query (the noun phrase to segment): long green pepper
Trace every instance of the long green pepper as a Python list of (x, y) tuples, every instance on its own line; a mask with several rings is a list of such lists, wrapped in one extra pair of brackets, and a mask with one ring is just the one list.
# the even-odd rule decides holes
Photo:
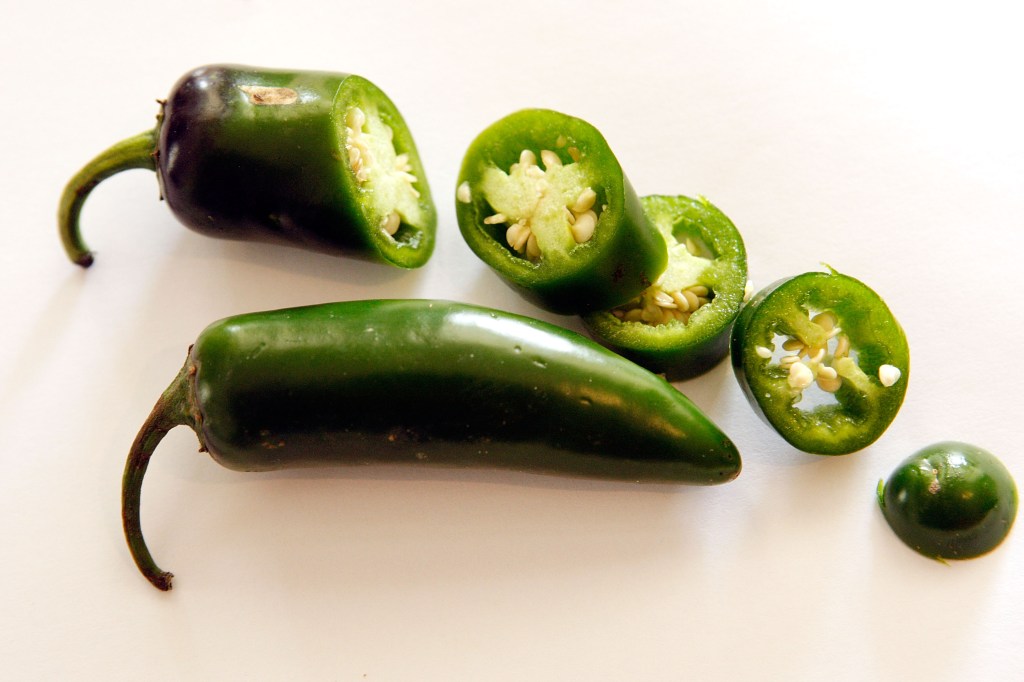
[(214, 323), (201, 333), (178, 376), (160, 399), (132, 445), (123, 478), (123, 521), (129, 547), (142, 573), (159, 589), (171, 589), (171, 574), (159, 569), (145, 545), (139, 521), (141, 486), (150, 457), (165, 434), (176, 425), (187, 425), (197, 433), (201, 448), (223, 466), (243, 472), (338, 464), (403, 464), (510, 469), (534, 473), (655, 483), (721, 484), (738, 476), (742, 462), (734, 445), (693, 403), (666, 381), (573, 332), (534, 319), (464, 304), (420, 299), (336, 303), (236, 316)]

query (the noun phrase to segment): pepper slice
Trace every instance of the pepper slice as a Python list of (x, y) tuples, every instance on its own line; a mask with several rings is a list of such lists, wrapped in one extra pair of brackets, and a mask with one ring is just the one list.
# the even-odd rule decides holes
[(791, 445), (808, 453), (835, 455), (852, 453), (873, 443), (888, 427), (901, 407), (909, 377), (909, 350), (905, 334), (885, 302), (864, 283), (830, 269), (830, 273), (812, 272), (781, 280), (758, 292), (743, 308), (733, 328), (731, 341), (732, 361), (738, 381), (757, 412)]
[(906, 544), (923, 555), (940, 560), (974, 558), (995, 549), (1009, 534), (1015, 519), (1018, 503), (1017, 489), (1011, 474), (995, 455), (977, 446), (955, 441), (947, 441), (928, 446), (908, 457), (893, 471), (887, 482), (878, 481), (877, 499), (886, 520), (896, 535)]
[(80, 236), (79, 215), (87, 196), (104, 178), (132, 167), (156, 170), (163, 198), (180, 221), (193, 230), (213, 237), (287, 244), (322, 252), (350, 255), (410, 268), (424, 265), (434, 249), (436, 216), (425, 174), (409, 130), (394, 104), (380, 89), (362, 77), (339, 73), (272, 70), (241, 66), (211, 65), (192, 70), (175, 85), (167, 101), (163, 101), (156, 128), (116, 144), (88, 164), (69, 182), (60, 201), (58, 221), (62, 241), (71, 261), (87, 267), (94, 257)]
[(490, 126), (473, 141), (464, 157), (456, 193), (456, 211), (460, 230), (468, 246), (507, 283), (529, 301), (550, 311), (569, 314), (605, 309), (622, 304), (646, 289), (666, 267), (665, 243), (643, 213), (641, 204), (602, 134), (586, 121), (550, 110), (528, 109), (509, 115)]
[(730, 330), (742, 304), (747, 280), (746, 252), (742, 238), (729, 218), (704, 198), (693, 199), (683, 196), (647, 196), (640, 199), (645, 211), (668, 245), (668, 267), (654, 284), (628, 303), (609, 310), (584, 315), (583, 320), (590, 333), (598, 342), (654, 372), (663, 374), (671, 381), (694, 377), (711, 369), (728, 353)]
[(153, 452), (165, 434), (176, 425), (189, 425), (215, 460), (234, 470), (259, 471), (317, 465), (379, 463), (501, 468), (538, 473), (642, 482), (720, 484), (738, 476), (741, 459), (732, 442), (671, 384), (573, 332), (537, 320), (470, 305), (426, 300), (345, 302), (237, 316), (210, 325), (191, 348), (183, 369), (155, 406), (132, 446), (124, 473), (122, 493), (123, 522), (129, 547), (141, 571), (159, 589), (170, 589), (170, 575), (157, 568), (143, 541), (139, 508), (142, 480)]

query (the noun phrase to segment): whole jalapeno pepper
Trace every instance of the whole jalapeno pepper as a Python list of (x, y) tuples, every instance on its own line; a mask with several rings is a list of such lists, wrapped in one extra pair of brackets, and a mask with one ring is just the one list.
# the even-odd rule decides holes
[(598, 342), (654, 372), (663, 374), (671, 381), (690, 378), (709, 370), (728, 354), (730, 330), (743, 301), (747, 279), (746, 253), (742, 238), (732, 222), (718, 209), (703, 198), (693, 199), (683, 196), (647, 196), (640, 199), (645, 211), (668, 245), (668, 266), (657, 281), (629, 302), (609, 310), (586, 314), (583, 320), (590, 333)]
[(84, 167), (67, 185), (60, 201), (58, 223), (64, 247), (73, 262), (88, 267), (94, 257), (80, 236), (79, 217), (82, 206), (95, 185), (111, 175), (132, 168), (146, 168), (156, 171), (162, 195), (177, 218), (192, 230), (215, 237), (286, 244), (322, 252), (352, 255), (410, 268), (424, 264), (433, 252), (437, 214), (412, 136), (396, 107), (378, 87), (358, 76), (338, 73), (272, 70), (240, 66), (211, 65), (192, 70), (179, 81), (161, 107), (156, 128), (116, 144)]
[(832, 270), (826, 273), (812, 272), (781, 280), (760, 291), (743, 307), (733, 328), (731, 342), (732, 361), (737, 379), (757, 413), (793, 446), (808, 453), (832, 455), (847, 454), (867, 447), (883, 434), (895, 417), (903, 401), (909, 377), (909, 349), (904, 332), (883, 299), (862, 282)]
[(738, 476), (741, 458), (732, 442), (680, 392), (666, 381), (573, 332), (537, 320), (470, 305), (429, 300), (350, 301), (245, 315), (218, 321), (204, 330), (191, 348), (181, 372), (160, 399), (131, 447), (123, 477), (122, 510), (127, 543), (140, 570), (158, 589), (171, 589), (171, 574), (159, 570), (146, 547), (140, 527), (140, 492), (148, 462), (162, 437), (177, 424), (195, 429), (202, 449), (228, 469), (259, 471), (305, 466), (378, 463), (501, 468), (547, 474), (659, 483), (721, 484)]
[(516, 112), (491, 125), (472, 142), (464, 157), (456, 193), (456, 211), (460, 230), (468, 246), (510, 286), (533, 304), (554, 312), (572, 314), (600, 310), (623, 304), (648, 287), (665, 268), (667, 257), (664, 241), (645, 216), (641, 204), (602, 134), (589, 123), (561, 113), (537, 108)]
[(979, 447), (957, 441), (946, 441), (927, 446), (901, 462), (886, 482), (878, 481), (877, 499), (885, 519), (898, 537), (917, 552), (937, 560), (974, 558), (995, 549), (1009, 534), (1017, 514), (1018, 499), (1016, 486), (1010, 473), (995, 455)]

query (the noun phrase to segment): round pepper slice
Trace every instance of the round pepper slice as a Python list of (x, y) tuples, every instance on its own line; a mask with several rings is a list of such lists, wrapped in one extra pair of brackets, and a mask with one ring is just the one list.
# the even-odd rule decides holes
[(513, 113), (490, 126), (473, 141), (464, 157), (456, 192), (456, 211), (461, 233), (472, 251), (527, 300), (550, 311), (569, 314), (605, 309), (627, 302), (649, 286), (664, 270), (667, 258), (664, 241), (645, 216), (641, 204), (603, 136), (592, 125), (580, 119), (549, 110), (531, 109)]
[(647, 196), (640, 199), (646, 213), (668, 244), (668, 267), (655, 283), (629, 302), (613, 309), (584, 315), (583, 320), (595, 340), (650, 370), (664, 375), (671, 381), (694, 377), (709, 370), (728, 353), (730, 329), (742, 305), (747, 279), (746, 252), (742, 238), (729, 218), (704, 198), (693, 199), (683, 196)]
[(883, 514), (891, 528), (904, 543), (923, 555), (937, 559), (967, 559), (982, 555), (996, 548), (1009, 534), (1015, 519), (1018, 503), (1016, 486), (1010, 473), (997, 457), (984, 449), (963, 442), (947, 441), (925, 447), (901, 462), (886, 482), (879, 481), (877, 496)]
[(858, 280), (831, 270), (826, 273), (812, 272), (781, 280), (760, 291), (744, 306), (733, 328), (731, 343), (732, 361), (737, 379), (756, 411), (791, 445), (808, 453), (832, 455), (847, 454), (871, 445), (888, 427), (902, 404), (909, 377), (909, 350), (905, 334), (885, 302), (870, 288)]
[(275, 70), (212, 64), (185, 74), (162, 105), (156, 128), (118, 143), (95, 158), (68, 182), (60, 201), (58, 220), (60, 235), (70, 260), (88, 267), (94, 260), (79, 231), (79, 214), (88, 195), (104, 178), (133, 167), (155, 170), (163, 197), (179, 221), (199, 233), (222, 238), (287, 244), (321, 252), (350, 255), (410, 268), (424, 265), (433, 251), (437, 218), (424, 171), (409, 130), (394, 104), (379, 88), (360, 76), (339, 73)]

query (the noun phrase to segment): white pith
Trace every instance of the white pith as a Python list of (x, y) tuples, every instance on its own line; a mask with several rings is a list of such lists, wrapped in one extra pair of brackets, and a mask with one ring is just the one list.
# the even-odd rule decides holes
[(380, 216), (379, 228), (393, 238), (403, 222), (415, 225), (422, 224), (423, 214), (419, 201), (420, 193), (415, 186), (419, 181), (415, 175), (407, 153), (398, 153), (393, 144), (393, 129), (382, 121), (378, 111), (372, 104), (365, 104), (365, 109), (357, 106), (347, 110), (345, 119), (346, 151), (348, 163), (360, 187), (370, 194), (375, 216)]
[(654, 326), (676, 321), (687, 323), (694, 312), (710, 302), (714, 295), (711, 289), (698, 281), (702, 274), (711, 264), (714, 256), (699, 240), (689, 237), (680, 242), (669, 233), (666, 237), (669, 252), (668, 267), (655, 283), (631, 301), (612, 310), (613, 315), (626, 322), (639, 322)]
[[(596, 206), (597, 195), (577, 163), (580, 157), (578, 150), (574, 146), (566, 151), (574, 161), (564, 165), (558, 154), (550, 150), (540, 150), (540, 166), (536, 154), (528, 149), (523, 149), (518, 160), (507, 171), (494, 167), (485, 169), (479, 184), (483, 197), (495, 212), (482, 220), (486, 225), (506, 225), (505, 240), (514, 251), (532, 261), (539, 261), (545, 254), (566, 253), (575, 246), (589, 241), (594, 235), (598, 220)], [(472, 199), (469, 186), (464, 183), (457, 189), (457, 200), (468, 204)]]
[[(825, 344), (811, 346), (794, 336), (784, 336), (777, 342), (784, 354), (778, 357), (777, 366), (787, 372), (787, 384), (795, 393), (793, 404), (799, 403), (805, 390), (815, 385), (827, 394), (833, 394), (841, 388), (845, 380), (859, 390), (867, 391), (872, 383), (860, 367), (849, 338), (838, 325), (837, 316), (830, 311), (816, 313), (808, 312), (810, 322), (820, 328), (824, 334)], [(878, 378), (880, 384), (887, 388), (896, 384), (902, 376), (901, 371), (893, 365), (884, 364), (879, 367)], [(769, 362), (777, 355), (777, 349), (757, 345), (754, 350), (757, 356)]]

